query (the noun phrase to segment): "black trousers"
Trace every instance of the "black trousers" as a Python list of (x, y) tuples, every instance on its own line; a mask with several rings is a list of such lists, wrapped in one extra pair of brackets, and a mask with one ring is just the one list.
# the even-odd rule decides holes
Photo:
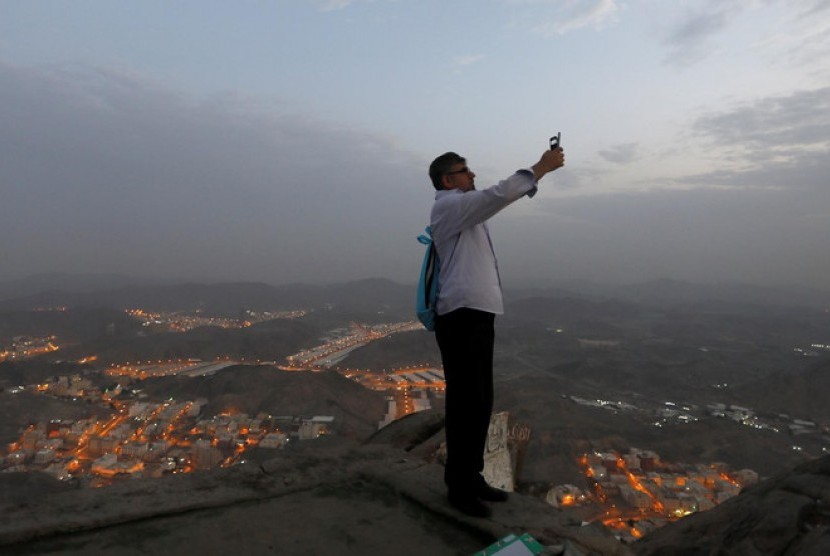
[(473, 492), (483, 481), (484, 452), (493, 405), (493, 378), (494, 314), (473, 309), (463, 308), (437, 317), (435, 329), (436, 338), (441, 354), (446, 382), (445, 411), (446, 417), (445, 428), (447, 448), (447, 458), (444, 480), (451, 492)]

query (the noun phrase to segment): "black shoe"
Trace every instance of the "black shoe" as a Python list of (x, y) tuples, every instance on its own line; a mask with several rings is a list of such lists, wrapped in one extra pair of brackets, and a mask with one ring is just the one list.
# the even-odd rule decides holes
[(493, 487), (483, 482), (476, 491), (477, 497), (484, 501), (495, 502), (504, 502), (508, 500), (508, 492)]
[(464, 514), (474, 517), (483, 518), (487, 518), (491, 516), (491, 510), (476, 497), (468, 494), (461, 495), (449, 493), (448, 496), (449, 504)]

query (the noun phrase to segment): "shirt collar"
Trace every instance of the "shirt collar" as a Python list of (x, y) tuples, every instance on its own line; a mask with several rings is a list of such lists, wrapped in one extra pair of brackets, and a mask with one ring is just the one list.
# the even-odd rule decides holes
[(452, 194), (462, 194), (465, 192), (458, 189), (444, 189), (440, 190), (437, 190), (436, 193), (435, 198), (436, 200), (442, 197)]

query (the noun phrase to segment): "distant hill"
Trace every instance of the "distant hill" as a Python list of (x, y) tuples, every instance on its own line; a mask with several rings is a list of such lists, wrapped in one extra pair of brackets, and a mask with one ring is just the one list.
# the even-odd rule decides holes
[(81, 373), (88, 367), (76, 363), (66, 362), (59, 362), (47, 363), (40, 361), (28, 360), (24, 361), (7, 361), (0, 363), (0, 389), (7, 389), (22, 385), (36, 384), (62, 375), (66, 376)]
[(581, 480), (574, 462), (584, 453), (596, 450), (618, 450), (626, 453), (631, 446), (655, 450), (668, 461), (689, 462), (723, 461), (738, 469), (749, 467), (764, 475), (769, 475), (788, 465), (793, 465), (805, 461), (805, 455), (792, 450), (793, 441), (791, 435), (759, 431), (725, 419), (709, 419), (701, 422), (654, 427), (654, 414), (642, 412), (629, 412), (579, 405), (562, 395), (578, 394), (588, 398), (607, 399), (610, 392), (600, 383), (592, 393), (576, 374), (571, 379), (566, 376), (526, 376), (514, 379), (499, 380), (496, 385), (495, 409), (509, 411), (516, 421), (530, 425), (532, 432), (520, 479), (529, 486), (538, 482), (547, 487), (548, 477), (557, 477), (558, 482), (575, 482)]
[[(614, 299), (663, 307), (692, 305), (696, 306), (705, 305), (715, 308), (742, 306), (797, 307), (827, 308), (830, 304), (830, 289), (821, 290), (797, 286), (762, 286), (745, 283), (720, 283), (710, 284), (694, 283), (671, 279), (659, 279), (631, 284), (603, 284), (585, 281), (567, 281), (547, 290), (536, 290), (534, 294), (540, 294), (546, 297), (561, 297), (563, 292), (582, 297), (606, 299)], [(534, 295), (533, 290), (529, 290), (523, 295)]]
[[(769, 294), (771, 304), (744, 304), (729, 296), (730, 288), (703, 287), (662, 280), (650, 296), (647, 286), (619, 288), (621, 298), (612, 297), (613, 287), (578, 293), (519, 290), (506, 293), (506, 314), (497, 319), (495, 359), (497, 409), (508, 409), (534, 428), (527, 460), (528, 482), (551, 480), (554, 471), (576, 473), (575, 456), (587, 447), (637, 445), (665, 452), (665, 458), (716, 459), (740, 463), (763, 473), (822, 450), (820, 432), (798, 439), (799, 448), (785, 425), (777, 436), (707, 415), (707, 403), (739, 404), (758, 411), (787, 413), (798, 419), (824, 419), (827, 366), (793, 350), (826, 339), (830, 315), (819, 306), (778, 305), (773, 290), (749, 290), (753, 298)], [(92, 293), (50, 293), (70, 310), (45, 313), (5, 309), (10, 306), (31, 307), (37, 297), (0, 302), (0, 329), (12, 334), (56, 333), (80, 327), (79, 344), (26, 362), (35, 377), (53, 359), (73, 360), (95, 354), (102, 369), (110, 362), (187, 358), (281, 361), (285, 356), (321, 343), (323, 336), (354, 321), (362, 324), (412, 319), (412, 287), (379, 279), (326, 286), (247, 284), (197, 284), (170, 286), (133, 286)], [(340, 415), (352, 432), (373, 429), (384, 408), (382, 396), (373, 392), (354, 405), (343, 397), (358, 386), (335, 375), (274, 373), (248, 368), (201, 379), (160, 379), (153, 395), (215, 398), (215, 411), (234, 406), (285, 413), (292, 411)], [(176, 310), (194, 310), (237, 317), (242, 307), (261, 310), (310, 309), (301, 319), (266, 321), (245, 329), (198, 328), (185, 333), (151, 333), (123, 315), (123, 306)], [(395, 334), (355, 350), (339, 365), (377, 371), (440, 362), (433, 334), (423, 331)], [(694, 405), (706, 423), (657, 429), (654, 425), (656, 410), (668, 401)], [(640, 417), (578, 405), (561, 395), (623, 400), (651, 411)], [(110, 336), (103, 333), (110, 321), (117, 323)], [(89, 322), (72, 321), (87, 313)]]
[[(258, 282), (195, 283), (174, 283), (116, 274), (80, 274), (51, 273), (0, 282), (0, 311), (27, 310), (37, 307), (71, 306), (101, 306), (121, 309), (135, 307), (167, 311), (200, 309), (218, 315), (236, 316), (242, 308), (261, 310), (281, 310), (325, 307), (338, 313), (357, 315), (365, 322), (380, 318), (412, 318), (415, 284), (401, 284), (378, 278), (325, 285), (294, 284), (274, 285)], [(615, 310), (628, 311), (638, 305), (650, 308), (692, 307), (698, 310), (729, 311), (739, 308), (743, 313), (751, 309), (767, 314), (774, 310), (779, 312), (796, 307), (824, 310), (830, 307), (830, 291), (796, 287), (775, 287), (733, 283), (717, 284), (698, 284), (665, 279), (626, 285), (604, 284), (581, 281), (564, 282), (552, 288), (507, 290), (505, 296), (508, 312), (528, 306), (535, 299), (557, 299), (562, 310), (573, 315), (586, 310), (591, 316), (599, 311), (610, 317)], [(588, 299), (596, 305), (584, 304)]]
[[(111, 412), (107, 409), (95, 404), (90, 404), (83, 401), (55, 398), (27, 392), (11, 393), (5, 385), (0, 391), (0, 442), (3, 446), (2, 454), (6, 453), (7, 444), (19, 439), (22, 431), (28, 426), (45, 420), (58, 419), (74, 420), (96, 416), (108, 416)], [(57, 373), (60, 369), (55, 369), (50, 371)]]
[(500, 318), (498, 324), (506, 326), (517, 323), (538, 325), (547, 328), (564, 328), (577, 335), (594, 338), (618, 338), (625, 335), (624, 331), (615, 325), (615, 321), (636, 319), (644, 312), (643, 308), (633, 303), (614, 300), (592, 300), (570, 296), (571, 297), (530, 297), (517, 299), (509, 304), (506, 308), (504, 316)]
[(200, 310), (213, 315), (238, 316), (241, 309), (272, 311), (319, 308), (323, 307), (342, 313), (365, 315), (377, 320), (379, 314), (390, 314), (398, 318), (401, 314), (412, 315), (414, 287), (401, 285), (387, 280), (372, 279), (327, 286), (297, 284), (274, 286), (262, 283), (226, 283), (210, 284), (192, 283), (172, 285), (128, 286), (90, 291), (51, 289), (0, 301), (0, 311), (27, 310), (38, 307), (69, 306), (96, 306), (122, 309), (133, 308), (162, 311), (189, 311)]
[(228, 329), (217, 327), (201, 327), (185, 332), (167, 332), (146, 335), (123, 333), (117, 327), (115, 336), (102, 336), (76, 346), (69, 346), (59, 352), (62, 358), (75, 359), (92, 354), (98, 355), (98, 365), (140, 360), (165, 360), (185, 358), (196, 358), (207, 360), (224, 358), (282, 362), (285, 357), (317, 343), (324, 329), (311, 325), (303, 319), (284, 320), (278, 319), (257, 324), (246, 328)]
[(122, 310), (90, 307), (80, 307), (64, 311), (28, 311), (20, 310), (0, 312), (0, 345), (16, 336), (58, 336), (60, 344), (86, 341), (106, 335), (109, 324), (114, 326), (118, 334), (134, 334), (140, 329), (140, 325)]
[(424, 330), (394, 334), (371, 343), (355, 350), (338, 365), (346, 368), (366, 369), (378, 371), (411, 366), (441, 366), (440, 354), (433, 333)]
[(740, 400), (744, 400), (767, 412), (788, 414), (796, 408), (800, 417), (826, 423), (830, 421), (830, 406), (827, 402), (826, 393), (830, 392), (830, 357), (816, 358), (814, 363), (805, 370), (800, 372), (780, 371), (745, 386), (735, 396)]
[(261, 412), (273, 415), (287, 415), (302, 416), (329, 415), (335, 417), (334, 428), (339, 434), (364, 439), (375, 431), (386, 410), (385, 395), (365, 388), (333, 371), (319, 372), (284, 372), (269, 366), (233, 366), (210, 376), (192, 378), (179, 376), (144, 380), (140, 385), (142, 392), (152, 398), (163, 399), (169, 398), (193, 400), (203, 398), (210, 401), (203, 411), (203, 415), (213, 415), (225, 412), (239, 412), (254, 416)]
[(0, 280), (0, 300), (30, 296), (44, 292), (57, 291), (71, 293), (87, 293), (138, 285), (149, 285), (158, 283), (160, 281), (147, 278), (112, 273), (106, 274), (78, 274), (53, 272), (37, 274), (15, 279)]

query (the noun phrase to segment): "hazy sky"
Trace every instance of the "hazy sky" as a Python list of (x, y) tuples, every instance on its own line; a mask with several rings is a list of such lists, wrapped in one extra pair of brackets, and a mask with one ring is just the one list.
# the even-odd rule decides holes
[(573, 279), (632, 282), (652, 278), (830, 286), (830, 3), (826, 0), (440, 0), (264, 0), (238, 1), (0, 0), (0, 278), (43, 272), (111, 272), (177, 279), (323, 283), (374, 276), (414, 283), (423, 250), (415, 239), (427, 223), (434, 192), (426, 174), (430, 160), (449, 149), (466, 156), (481, 189), (536, 161), (553, 133), (561, 130), (568, 166), (545, 178), (535, 199), (523, 199), (494, 218), (491, 226), (505, 284), (519, 286)]

